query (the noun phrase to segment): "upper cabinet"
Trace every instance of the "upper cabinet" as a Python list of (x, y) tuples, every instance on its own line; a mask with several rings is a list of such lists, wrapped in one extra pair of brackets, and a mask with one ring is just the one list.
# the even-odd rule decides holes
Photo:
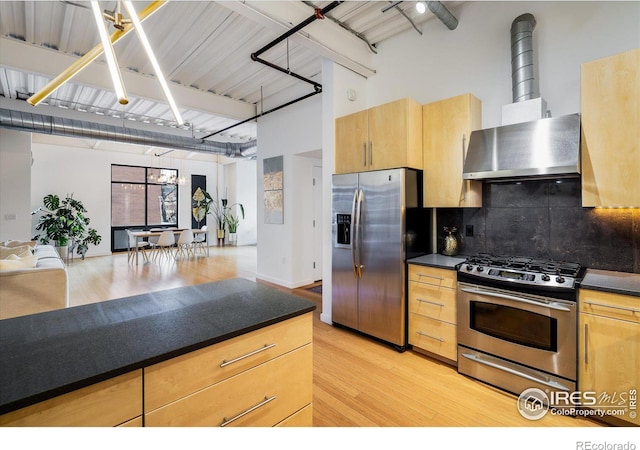
[(482, 207), (482, 182), (463, 180), (462, 176), (464, 161), (471, 131), (480, 129), (482, 125), (482, 108), (480, 100), (469, 93), (451, 98), (424, 105), (423, 110), (423, 127), (424, 207)]
[(413, 100), (405, 98), (363, 111), (338, 118), (335, 122), (335, 173), (339, 174), (404, 167), (418, 169), (422, 169), (423, 160), (422, 153), (422, 106)]
[(581, 71), (582, 171), (582, 206), (587, 207), (640, 207), (640, 49), (636, 49), (624, 53), (582, 64)]

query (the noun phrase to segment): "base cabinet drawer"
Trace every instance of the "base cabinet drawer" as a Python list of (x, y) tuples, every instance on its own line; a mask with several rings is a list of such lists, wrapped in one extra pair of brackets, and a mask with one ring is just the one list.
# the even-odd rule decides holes
[(456, 323), (456, 291), (449, 288), (443, 288), (427, 284), (409, 281), (409, 312), (422, 315), (447, 322), (452, 323)]
[(456, 334), (457, 328), (455, 325), (412, 313), (409, 318), (409, 343), (414, 346), (443, 357), (453, 361), (457, 361), (457, 338)]
[(273, 426), (310, 404), (312, 400), (312, 343), (278, 357), (160, 408), (145, 414), (145, 426), (161, 427), (180, 426), (208, 427), (215, 426)]
[(132, 372), (35, 404), (0, 416), (0, 427), (109, 427), (118, 426), (142, 415), (142, 374), (140, 369)]
[(312, 342), (312, 314), (308, 313), (237, 337), (154, 365), (144, 369), (145, 384), (144, 388), (145, 398), (145, 410), (150, 411), (177, 400), (287, 352), (306, 344)]
[(433, 286), (444, 288), (455, 289), (456, 287), (456, 274), (454, 270), (436, 268), (414, 264), (409, 264), (409, 280), (432, 285)]

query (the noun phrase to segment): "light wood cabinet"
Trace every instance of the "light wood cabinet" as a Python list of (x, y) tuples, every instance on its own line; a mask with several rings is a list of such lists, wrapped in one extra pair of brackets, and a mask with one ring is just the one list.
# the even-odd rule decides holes
[(413, 264), (409, 264), (409, 280), (408, 284), (409, 300), (409, 343), (418, 351), (424, 351), (453, 362), (457, 361), (456, 290), (456, 275), (454, 270), (436, 268)]
[(123, 425), (130, 422), (127, 426), (135, 426), (136, 420), (142, 416), (142, 370), (137, 370), (132, 372), (29, 406), (0, 416), (0, 427), (109, 427)]
[(582, 207), (640, 207), (640, 48), (627, 52), (583, 64), (581, 68), (582, 182)]
[[(579, 290), (580, 317), (579, 362), (579, 391), (584, 392), (594, 392), (598, 399), (598, 404), (593, 406), (608, 410), (612, 407), (622, 407), (627, 409), (623, 416), (614, 416), (618, 419), (640, 425), (640, 406), (637, 402), (640, 385), (640, 321), (640, 299), (637, 297), (590, 290)], [(610, 396), (610, 401), (605, 400), (601, 395)]]
[(311, 404), (312, 396), (312, 348), (310, 343), (303, 347), (287, 353), (169, 404), (145, 414), (145, 426), (151, 427), (188, 426), (274, 426), (286, 418)]
[(378, 106), (364, 111), (337, 118), (335, 122), (335, 153), (334, 157), (336, 174), (347, 173), (405, 167), (417, 169), (422, 169), (423, 160), (422, 153), (422, 108), (420, 104), (411, 99), (406, 98)]
[[(306, 407), (311, 409), (312, 381), (312, 314), (308, 313), (172, 359), (144, 369), (145, 426), (216, 426), (227, 425), (242, 426), (274, 426)], [(302, 414), (293, 424), (311, 426), (310, 415)]]
[(462, 179), (464, 161), (471, 131), (480, 129), (482, 125), (481, 101), (469, 93), (459, 96), (423, 105), (423, 135), (424, 207), (482, 207), (482, 182)]

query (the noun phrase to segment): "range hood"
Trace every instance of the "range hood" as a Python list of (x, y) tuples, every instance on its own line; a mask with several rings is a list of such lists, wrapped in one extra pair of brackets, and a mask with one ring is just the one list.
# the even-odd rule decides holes
[(580, 117), (578, 113), (552, 118), (547, 118), (475, 131), (471, 132), (468, 150), (464, 163), (463, 178), (469, 180), (499, 180), (579, 177), (580, 173)]

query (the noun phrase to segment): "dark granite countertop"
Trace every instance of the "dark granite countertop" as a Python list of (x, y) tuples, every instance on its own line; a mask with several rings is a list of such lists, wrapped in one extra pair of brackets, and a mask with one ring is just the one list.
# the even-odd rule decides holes
[(0, 414), (8, 412), (138, 369), (193, 351), (314, 310), (314, 303), (270, 287), (242, 279), (233, 279), (173, 289), (9, 319), (0, 320)]
[(586, 289), (590, 289), (640, 297), (640, 274), (591, 269), (588, 269), (585, 275), (580, 283), (580, 287)]
[(405, 260), (409, 264), (415, 264), (439, 268), (448, 269), (454, 269), (455, 266), (465, 260), (465, 256), (452, 257), (435, 253)]

